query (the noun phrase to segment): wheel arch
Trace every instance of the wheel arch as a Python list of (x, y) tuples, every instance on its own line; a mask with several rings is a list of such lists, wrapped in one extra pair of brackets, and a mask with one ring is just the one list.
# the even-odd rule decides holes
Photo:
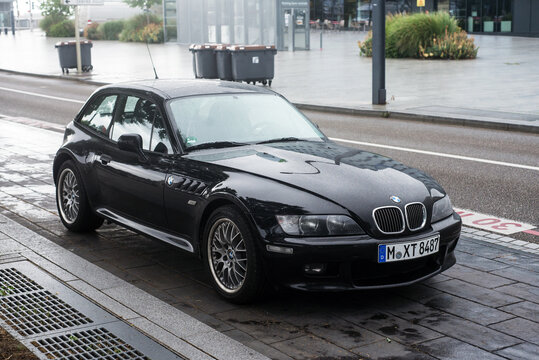
[(255, 232), (254, 225), (254, 221), (247, 206), (237, 198), (229, 194), (216, 194), (211, 197), (201, 215), (198, 224), (196, 237), (199, 250), (198, 256), (202, 259), (203, 252), (202, 245), (203, 243), (204, 229), (209, 218), (215, 210), (221, 207), (229, 205), (234, 207), (239, 210), (241, 214), (245, 217), (254, 234)]
[(53, 176), (54, 184), (57, 185), (57, 179), (58, 173), (63, 163), (70, 160), (76, 162), (74, 156), (67, 151), (62, 151), (58, 152), (54, 160), (53, 165)]

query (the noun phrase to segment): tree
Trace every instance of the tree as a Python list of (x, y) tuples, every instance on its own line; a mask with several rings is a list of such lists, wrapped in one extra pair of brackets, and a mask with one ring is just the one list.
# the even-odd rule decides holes
[(162, 3), (162, 0), (122, 0), (132, 8), (140, 8), (143, 10), (149, 10), (153, 5), (157, 5)]
[(52, 16), (58, 18), (66, 18), (71, 15), (73, 10), (71, 6), (62, 5), (61, 0), (45, 0), (40, 6), (41, 12), (43, 16)]

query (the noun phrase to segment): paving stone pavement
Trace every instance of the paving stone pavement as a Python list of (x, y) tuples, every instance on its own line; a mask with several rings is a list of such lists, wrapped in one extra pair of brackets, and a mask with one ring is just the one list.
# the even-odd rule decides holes
[[(410, 287), (381, 291), (367, 291), (339, 294), (306, 294), (287, 292), (274, 292), (259, 303), (246, 306), (233, 305), (220, 299), (211, 287), (198, 259), (164, 243), (152, 240), (114, 225), (105, 225), (94, 233), (84, 235), (68, 233), (59, 221), (56, 210), (51, 165), (54, 155), (62, 140), (62, 134), (0, 119), (0, 213), (130, 284), (119, 286), (106, 277), (92, 280), (102, 293), (119, 300), (118, 307), (128, 318), (130, 305), (146, 301), (144, 297), (119, 297), (119, 293), (131, 289), (141, 289), (256, 351), (275, 359), (354, 359), (359, 358), (442, 359), (531, 359), (539, 354), (539, 275), (539, 257), (536, 249), (516, 244), (508, 248), (514, 241), (494, 239), (473, 229), (464, 229), (457, 251), (457, 265), (440, 275)], [(0, 263), (18, 261), (24, 253), (18, 238), (32, 242), (31, 232), (10, 236), (0, 232)], [(72, 260), (65, 256), (59, 257), (48, 245), (38, 249), (41, 256), (57, 264), (53, 275), (61, 277), (63, 264)], [(151, 335), (163, 332), (142, 318), (131, 322)], [(82, 279), (93, 275), (82, 265), (76, 276)], [(71, 281), (70, 286), (84, 288), (84, 282)], [(29, 259), (39, 265), (40, 258)], [(211, 345), (212, 337), (203, 340)], [(165, 319), (173, 324), (176, 319)]]

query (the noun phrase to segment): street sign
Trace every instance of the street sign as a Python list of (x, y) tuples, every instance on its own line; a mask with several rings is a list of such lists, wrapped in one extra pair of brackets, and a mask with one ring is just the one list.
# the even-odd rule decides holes
[(61, 4), (68, 6), (76, 6), (81, 5), (85, 6), (96, 5), (104, 5), (104, 0), (61, 0)]
[(417, 0), (417, 7), (425, 7), (425, 0)]

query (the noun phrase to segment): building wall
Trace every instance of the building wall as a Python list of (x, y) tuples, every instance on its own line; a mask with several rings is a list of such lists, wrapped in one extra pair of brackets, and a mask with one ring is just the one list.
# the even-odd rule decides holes
[(514, 28), (514, 33), (519, 34), (529, 34), (539, 36), (539, 0), (514, 0), (514, 19), (515, 23)]
[(182, 44), (201, 43), (224, 43), (273, 45), (276, 41), (276, 0), (177, 0), (177, 41)]

